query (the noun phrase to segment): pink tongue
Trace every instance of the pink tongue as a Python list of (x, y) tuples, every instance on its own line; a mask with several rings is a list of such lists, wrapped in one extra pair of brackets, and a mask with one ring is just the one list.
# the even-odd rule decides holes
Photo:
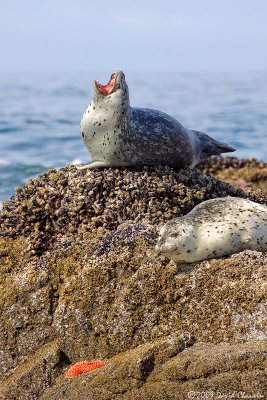
[(114, 86), (115, 80), (114, 78), (110, 80), (107, 85), (103, 86), (105, 85), (98, 84), (99, 88), (106, 94), (109, 94), (112, 90)]

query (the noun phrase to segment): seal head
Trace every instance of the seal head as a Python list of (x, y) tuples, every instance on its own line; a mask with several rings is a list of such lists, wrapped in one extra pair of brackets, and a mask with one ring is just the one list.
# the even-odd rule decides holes
[(164, 255), (168, 258), (172, 259), (179, 263), (192, 261), (193, 263), (194, 256), (193, 256), (198, 247), (197, 240), (197, 236), (193, 225), (188, 224), (188, 223), (180, 218), (179, 228), (178, 230), (176, 218), (170, 221), (160, 230), (158, 240), (156, 247), (157, 252)]
[(108, 83), (105, 85), (101, 85), (98, 81), (94, 80), (94, 100), (98, 94), (101, 98), (109, 96), (113, 93), (120, 90), (120, 91), (117, 96), (125, 97), (129, 98), (129, 93), (124, 74), (122, 71), (118, 70), (118, 71), (113, 72)]

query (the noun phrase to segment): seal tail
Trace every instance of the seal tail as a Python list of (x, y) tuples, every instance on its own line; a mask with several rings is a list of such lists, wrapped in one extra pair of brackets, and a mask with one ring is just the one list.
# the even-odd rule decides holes
[(201, 147), (201, 153), (200, 158), (201, 160), (213, 155), (221, 155), (221, 153), (233, 152), (237, 150), (228, 144), (221, 142), (218, 141), (212, 138), (206, 134), (202, 132), (196, 131), (192, 131), (197, 135), (200, 141)]

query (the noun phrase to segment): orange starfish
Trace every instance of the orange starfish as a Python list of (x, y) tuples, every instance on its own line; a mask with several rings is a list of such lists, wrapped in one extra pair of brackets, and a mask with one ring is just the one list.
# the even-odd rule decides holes
[(88, 372), (101, 367), (105, 365), (107, 362), (99, 360), (94, 360), (96, 361), (84, 361), (78, 362), (72, 365), (68, 370), (65, 375), (66, 378), (73, 378), (73, 377), (82, 373)]

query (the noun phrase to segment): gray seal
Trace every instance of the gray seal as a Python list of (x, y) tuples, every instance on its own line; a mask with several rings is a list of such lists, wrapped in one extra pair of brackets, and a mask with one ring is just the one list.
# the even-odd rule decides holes
[(94, 80), (94, 92), (93, 99), (83, 115), (80, 126), (81, 136), (93, 162), (80, 168), (94, 168), (139, 165), (150, 165), (161, 164), (181, 168), (188, 166), (192, 168), (202, 160), (212, 155), (218, 155), (222, 153), (236, 151), (230, 145), (219, 142), (213, 139), (206, 134), (198, 131), (186, 129), (174, 118), (160, 111), (150, 109), (130, 107), (129, 93), (124, 73), (116, 70), (112, 75), (107, 85), (102, 85)]
[(160, 230), (158, 240), (156, 247), (157, 252), (179, 263), (190, 263), (207, 259), (220, 257), (246, 250), (267, 251), (267, 206), (259, 204), (243, 198), (227, 197), (208, 200), (198, 205), (185, 216), (175, 218), (166, 223)]

